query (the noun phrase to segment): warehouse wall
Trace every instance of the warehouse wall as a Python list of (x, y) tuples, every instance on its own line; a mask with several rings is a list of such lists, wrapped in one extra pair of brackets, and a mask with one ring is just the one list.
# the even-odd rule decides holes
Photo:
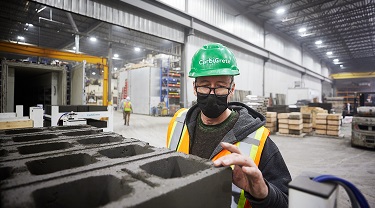
[(274, 62), (271, 61), (266, 63), (265, 80), (266, 80), (265, 85), (265, 96), (269, 96), (271, 92), (274, 96), (277, 92), (277, 94), (282, 94), (286, 95), (287, 93), (287, 89), (289, 88), (293, 88), (296, 81), (301, 81), (301, 74), (284, 66)]

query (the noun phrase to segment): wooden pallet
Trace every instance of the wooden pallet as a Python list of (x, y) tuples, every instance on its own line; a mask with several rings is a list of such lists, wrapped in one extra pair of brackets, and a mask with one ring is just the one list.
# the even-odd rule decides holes
[(277, 132), (276, 131), (276, 135), (283, 136), (291, 137), (302, 138), (307, 135), (305, 134), (307, 133), (298, 134), (300, 135), (292, 134), (285, 134)]

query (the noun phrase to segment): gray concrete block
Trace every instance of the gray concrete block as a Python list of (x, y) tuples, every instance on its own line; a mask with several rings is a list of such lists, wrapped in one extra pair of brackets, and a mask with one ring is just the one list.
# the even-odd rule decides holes
[(93, 135), (102, 133), (104, 129), (93, 127), (88, 126), (85, 125), (81, 126), (73, 126), (75, 127), (81, 127), (76, 129), (72, 128), (67, 128), (72, 126), (50, 127), (34, 128), (38, 130), (42, 129), (42, 131), (35, 131), (32, 129), (25, 129), (13, 130), (14, 131), (19, 131), (24, 132), (27, 130), (28, 133), (7, 134), (0, 134), (0, 147), (4, 146), (8, 146), (20, 144), (25, 144), (32, 143), (38, 141), (49, 141), (60, 140), (59, 136), (60, 137), (67, 136), (76, 136)]
[[(59, 136), (49, 140), (36, 140), (33, 142), (20, 143), (4, 146), (0, 150), (2, 153), (0, 157), (0, 161), (5, 162), (5, 161), (18, 160), (27, 158), (51, 155), (61, 153), (67, 151), (74, 151), (87, 149), (99, 147), (108, 145), (126, 143), (140, 141), (132, 138), (125, 138), (118, 134), (110, 132), (99, 132), (93, 135), (69, 136)], [(54, 135), (45, 134), (36, 136), (40, 136), (44, 138), (49, 137)], [(24, 138), (22, 137), (16, 137), (19, 138)]]
[(107, 144), (107, 145), (89, 149), (78, 149), (71, 151), (62, 152), (58, 154), (48, 155), (41, 155), (38, 157), (27, 158), (20, 160), (15, 160), (3, 162), (0, 171), (2, 180), (0, 183), (0, 188), (4, 190), (48, 180), (67, 177), (73, 174), (90, 171), (93, 171), (123, 163), (127, 163), (142, 159), (172, 152), (172, 151), (165, 148), (156, 148), (148, 145), (147, 143), (133, 140), (127, 140), (125, 143)]
[(231, 199), (231, 189), (232, 173), (230, 168), (226, 167), (217, 168), (213, 166), (211, 161), (199, 158), (195, 156), (175, 153), (164, 154), (114, 166), (98, 169), (94, 171), (82, 172), (79, 174), (73, 174), (68, 177), (60, 177), (53, 180), (46, 180), (25, 186), (15, 187), (11, 189), (6, 189), (1, 192), (1, 206), (6, 207), (106, 207), (199, 207), (229, 207)]

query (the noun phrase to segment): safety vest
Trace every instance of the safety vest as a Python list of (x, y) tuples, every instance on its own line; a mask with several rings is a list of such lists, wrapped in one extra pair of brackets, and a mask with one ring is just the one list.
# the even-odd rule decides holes
[(131, 111), (131, 102), (129, 101), (125, 102), (124, 103), (124, 111)]
[[(183, 108), (176, 112), (168, 126), (167, 142), (167, 146), (169, 149), (188, 154), (190, 153), (189, 147), (190, 141), (189, 136), (185, 122), (186, 112), (187, 114), (188, 109)], [(255, 131), (249, 135), (243, 140), (234, 144), (238, 147), (242, 154), (247, 155), (253, 159), (254, 163), (258, 166), (259, 164), (263, 148), (270, 131), (266, 127), (262, 126)], [(233, 203), (237, 204), (237, 207), (251, 207), (249, 201), (245, 198), (244, 194), (244, 190), (241, 190), (237, 187), (232, 185), (232, 189), (237, 188), (240, 195), (238, 202), (234, 201), (232, 196), (232, 205)], [(227, 150), (223, 150), (213, 157), (212, 161), (231, 153)], [(232, 165), (232, 169), (234, 168)]]

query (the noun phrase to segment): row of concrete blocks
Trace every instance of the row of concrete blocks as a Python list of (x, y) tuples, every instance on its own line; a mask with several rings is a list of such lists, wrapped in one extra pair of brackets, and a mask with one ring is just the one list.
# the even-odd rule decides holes
[[(231, 168), (215, 168), (210, 161), (192, 155), (188, 155), (171, 151), (165, 148), (156, 148), (134, 138), (126, 138), (114, 133), (104, 133), (96, 128), (85, 126), (74, 128), (63, 128), (51, 130), (47, 128), (33, 129), (22, 129), (15, 133), (0, 132), (0, 146), (2, 153), (0, 157), (0, 173), (1, 207), (143, 207), (229, 207), (231, 195)], [(52, 138), (43, 135), (58, 135)], [(55, 148), (63, 146), (67, 148)]]

